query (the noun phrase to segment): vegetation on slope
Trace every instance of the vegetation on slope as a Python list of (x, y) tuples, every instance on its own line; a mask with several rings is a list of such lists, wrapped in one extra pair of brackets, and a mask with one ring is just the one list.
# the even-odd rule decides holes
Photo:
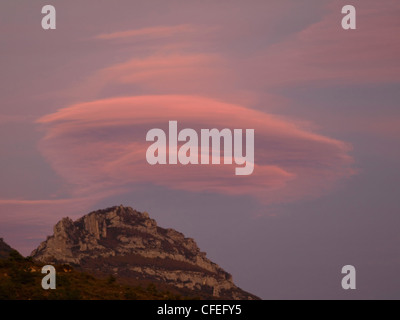
[(101, 279), (85, 272), (81, 272), (68, 265), (56, 265), (56, 290), (44, 290), (41, 285), (41, 281), (45, 275), (40, 272), (44, 264), (39, 264), (33, 261), (30, 257), (26, 258), (22, 257), (16, 250), (12, 250), (6, 259), (0, 259), (0, 300), (168, 300), (193, 299), (193, 297), (185, 297), (167, 290), (162, 290), (154, 284), (150, 282), (145, 288), (140, 285), (134, 286), (130, 286), (119, 283), (115, 277), (111, 276)]
[(4, 242), (3, 238), (0, 238), (0, 259), (8, 257), (10, 252), (13, 250), (8, 244)]

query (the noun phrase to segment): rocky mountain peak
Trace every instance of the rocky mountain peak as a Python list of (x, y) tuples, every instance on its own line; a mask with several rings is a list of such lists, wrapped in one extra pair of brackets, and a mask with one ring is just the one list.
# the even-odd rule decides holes
[(106, 274), (112, 274), (121, 278), (145, 279), (200, 292), (208, 292), (215, 296), (230, 299), (250, 299), (257, 298), (236, 287), (233, 282), (231, 275), (207, 258), (205, 253), (201, 251), (194, 240), (173, 229), (165, 229), (158, 226), (155, 220), (151, 219), (146, 212), (139, 212), (129, 207), (125, 207), (121, 205), (92, 212), (74, 221), (67, 217), (59, 221), (54, 227), (54, 234), (48, 237), (31, 255), (36, 260), (48, 263), (68, 263), (78, 265), (84, 269)]

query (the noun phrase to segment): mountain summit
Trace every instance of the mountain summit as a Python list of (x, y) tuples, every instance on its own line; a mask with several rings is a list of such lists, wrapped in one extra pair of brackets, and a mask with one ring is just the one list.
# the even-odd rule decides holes
[(85, 270), (101, 274), (110, 274), (125, 281), (134, 280), (146, 280), (186, 290), (192, 294), (225, 299), (258, 299), (257, 297), (242, 290), (233, 283), (231, 275), (207, 258), (206, 253), (201, 252), (194, 240), (172, 229), (165, 229), (158, 226), (155, 220), (151, 219), (146, 212), (142, 213), (128, 207), (118, 206), (90, 213), (75, 221), (65, 217), (54, 226), (54, 234), (46, 239), (31, 255), (35, 260), (48, 263), (67, 263), (78, 266)]

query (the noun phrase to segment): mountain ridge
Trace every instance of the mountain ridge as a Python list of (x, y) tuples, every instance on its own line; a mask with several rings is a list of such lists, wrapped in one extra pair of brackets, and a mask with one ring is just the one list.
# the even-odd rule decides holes
[(233, 282), (231, 275), (206, 257), (206, 253), (201, 251), (194, 240), (173, 229), (165, 229), (158, 226), (155, 220), (151, 219), (147, 212), (140, 212), (128, 207), (120, 205), (101, 210), (94, 211), (74, 221), (69, 218), (64, 218), (57, 223), (54, 228), (54, 234), (50, 236), (35, 249), (31, 255), (35, 260), (50, 263), (67, 263), (81, 267), (84, 271), (89, 271), (99, 274), (110, 274), (128, 283), (133, 280), (146, 280), (188, 290), (194, 294), (213, 297), (217, 299), (236, 299), (251, 300), (259, 298), (238, 288)]
[(5, 242), (3, 238), (0, 238), (0, 259), (3, 259), (8, 257), (10, 252), (14, 250), (14, 249)]

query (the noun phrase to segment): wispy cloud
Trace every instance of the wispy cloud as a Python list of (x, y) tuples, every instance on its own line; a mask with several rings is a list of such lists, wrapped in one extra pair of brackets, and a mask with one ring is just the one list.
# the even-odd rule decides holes
[(400, 24), (399, 20), (400, 8), (399, 2), (394, 0), (388, 0), (383, 7), (382, 3), (370, 1), (364, 5), (357, 6), (357, 30), (349, 31), (343, 30), (340, 23), (342, 17), (341, 13), (342, 2), (327, 2), (327, 8), (329, 13), (317, 22), (283, 40), (256, 53), (248, 62), (253, 74), (273, 75), (265, 78), (264, 85), (271, 87), (312, 84), (317, 85), (376, 83), (400, 81), (400, 48), (397, 36), (400, 32)]
[[(263, 199), (278, 200), (296, 198), (306, 195), (319, 194), (322, 186), (327, 187), (337, 180), (353, 173), (351, 167), (352, 159), (348, 153), (351, 147), (343, 142), (316, 134), (287, 120), (241, 106), (197, 96), (169, 95), (154, 95), (105, 99), (91, 102), (73, 105), (41, 118), (37, 121), (45, 127), (46, 135), (40, 145), (42, 152), (58, 173), (77, 188), (77, 193), (94, 192), (126, 187), (141, 183), (150, 183), (176, 189), (204, 192), (214, 192), (228, 194), (243, 194), (252, 195)], [(169, 120), (177, 120), (181, 128), (253, 128), (256, 133), (256, 169), (250, 177), (238, 177), (234, 175), (232, 166), (221, 165), (213, 166), (150, 166), (145, 159), (146, 150), (149, 145), (145, 140), (146, 132), (152, 128), (161, 127), (166, 128)]]
[[(338, 180), (353, 174), (352, 158), (349, 154), (351, 147), (343, 142), (315, 133), (311, 124), (273, 115), (255, 110), (240, 102), (230, 103), (235, 86), (246, 78), (245, 74), (239, 75), (232, 70), (235, 63), (232, 58), (205, 50), (171, 50), (161, 46), (158, 51), (101, 69), (88, 78), (80, 87), (81, 92), (92, 92), (92, 97), (98, 97), (101, 92), (107, 92), (108, 98), (94, 98), (92, 102), (74, 104), (39, 119), (38, 123), (45, 129), (45, 137), (40, 143), (40, 149), (53, 168), (69, 183), (75, 187), (74, 193), (87, 195), (100, 192), (114, 193), (118, 190), (128, 190), (144, 183), (163, 186), (174, 189), (198, 192), (211, 192), (235, 195), (239, 194), (255, 196), (265, 202), (288, 201), (306, 196), (315, 196), (328, 189)], [(149, 145), (145, 140), (147, 130), (158, 127), (166, 128), (169, 120), (178, 120), (178, 126), (196, 128), (248, 128), (256, 130), (256, 160), (254, 173), (248, 177), (236, 177), (231, 166), (150, 166), (145, 159), (146, 150)], [(99, 35), (98, 39), (110, 39), (133, 38), (145, 36), (167, 37), (186, 32), (197, 34), (198, 30), (189, 24), (168, 27), (162, 26)], [(264, 85), (275, 80), (265, 72), (259, 60), (259, 69), (254, 74), (255, 79)], [(262, 105), (269, 106), (282, 103), (283, 98), (263, 93)], [(242, 60), (246, 65), (239, 68), (249, 75), (255, 63)], [(117, 88), (128, 86), (127, 92), (136, 92), (121, 97)], [(273, 68), (279, 68), (280, 60), (272, 61)]]
[(197, 93), (215, 91), (219, 89), (225, 91), (227, 86), (236, 78), (235, 74), (229, 70), (228, 66), (222, 57), (216, 54), (175, 52), (171, 53), (162, 51), (161, 53), (138, 58), (131, 59), (128, 61), (110, 66), (98, 71), (93, 75), (87, 78), (79, 87), (80, 91), (90, 92), (94, 94), (101, 92), (104, 88), (128, 85), (134, 90), (146, 90), (147, 92), (168, 93)]
[(144, 38), (148, 39), (149, 38), (153, 39), (156, 38), (161, 38), (174, 36), (182, 34), (192, 33), (196, 28), (189, 24), (181, 24), (183, 25), (165, 26), (157, 26), (137, 29), (121, 31), (110, 33), (105, 33), (95, 36), (95, 39), (107, 40), (126, 39)]

